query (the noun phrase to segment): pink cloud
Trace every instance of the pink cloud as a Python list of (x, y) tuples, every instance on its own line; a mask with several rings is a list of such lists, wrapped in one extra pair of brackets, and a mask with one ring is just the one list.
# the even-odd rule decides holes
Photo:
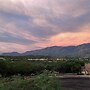
[[(11, 35), (16, 37), (16, 39), (21, 39), (17, 42), (11, 42), (8, 39), (6, 43), (5, 40), (2, 42), (1, 40), (0, 43), (1, 50), (0, 52), (5, 51), (16, 51), (23, 52), (27, 50), (33, 50), (50, 46), (58, 45), (59, 46), (65, 45), (63, 46), (70, 45), (78, 45), (78, 44), (90, 42), (90, 19), (90, 0), (49, 0), (8, 0), (0, 0), (0, 36), (3, 35), (4, 32), (5, 34), (2, 38), (3, 40), (6, 37), (7, 33)], [(31, 40), (36, 42), (34, 43), (29, 43), (24, 45), (25, 41), (26, 40), (30, 41)], [(11, 15), (13, 19), (9, 18), (11, 17), (8, 18), (8, 15)], [(22, 41), (22, 43), (18, 43)], [(22, 17), (23, 15), (23, 19)], [(4, 12), (6, 13), (3, 13)], [(10, 40), (10, 37), (9, 38)], [(18, 37), (20, 38), (17, 38)]]

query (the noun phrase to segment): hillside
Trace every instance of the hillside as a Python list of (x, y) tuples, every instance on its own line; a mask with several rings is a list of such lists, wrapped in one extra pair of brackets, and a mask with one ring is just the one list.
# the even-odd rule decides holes
[(26, 52), (21, 54), (16, 52), (8, 53), (4, 53), (1, 55), (6, 56), (22, 56), (33, 55), (37, 55), (50, 56), (59, 56), (57, 57), (66, 56), (73, 56), (86, 57), (90, 57), (90, 43), (86, 43), (88, 44), (83, 44), (76, 46), (65, 46), (67, 47), (61, 46), (55, 46), (49, 47), (42, 49), (31, 51), (26, 51)]

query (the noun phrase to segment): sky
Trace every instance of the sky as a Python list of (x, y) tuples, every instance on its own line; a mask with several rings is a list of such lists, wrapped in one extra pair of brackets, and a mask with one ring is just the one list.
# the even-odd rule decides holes
[(61, 46), (78, 45), (84, 43), (90, 43), (90, 0), (0, 0), (0, 52), (12, 52), (16, 51), (18, 52), (22, 52), (39, 49), (52, 46)]

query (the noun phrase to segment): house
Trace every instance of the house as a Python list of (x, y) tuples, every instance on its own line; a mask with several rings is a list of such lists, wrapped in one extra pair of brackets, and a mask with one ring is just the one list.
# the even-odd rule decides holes
[(90, 76), (90, 63), (86, 63), (85, 66), (85, 71), (87, 71)]
[(84, 67), (82, 67), (82, 71), (81, 74), (86, 75), (90, 75), (90, 63), (85, 63)]

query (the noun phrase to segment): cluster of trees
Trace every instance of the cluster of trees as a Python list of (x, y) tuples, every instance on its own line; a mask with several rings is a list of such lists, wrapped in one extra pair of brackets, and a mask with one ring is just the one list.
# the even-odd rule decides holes
[(35, 62), (31, 61), (32, 62), (26, 61), (4, 61), (0, 60), (0, 74), (3, 76), (8, 76), (21, 74), (19, 75), (28, 75), (41, 73), (44, 69), (44, 68), (40, 62), (36, 63), (38, 62)]
[(66, 61), (58, 63), (57, 64), (55, 68), (55, 72), (56, 71), (60, 73), (74, 73), (81, 74), (82, 68), (83, 65), (84, 67), (84, 62), (82, 61)]
[(42, 73), (44, 70), (53, 71), (51, 72), (55, 71), (61, 73), (75, 73), (79, 74), (81, 71), (81, 67), (84, 66), (84, 62), (82, 61), (71, 61), (73, 60), (65, 61), (34, 61), (22, 60), (24, 61), (20, 60), (18, 61), (6, 60), (0, 60), (0, 74), (3, 76), (8, 76), (20, 74), (21, 75), (34, 75)]

